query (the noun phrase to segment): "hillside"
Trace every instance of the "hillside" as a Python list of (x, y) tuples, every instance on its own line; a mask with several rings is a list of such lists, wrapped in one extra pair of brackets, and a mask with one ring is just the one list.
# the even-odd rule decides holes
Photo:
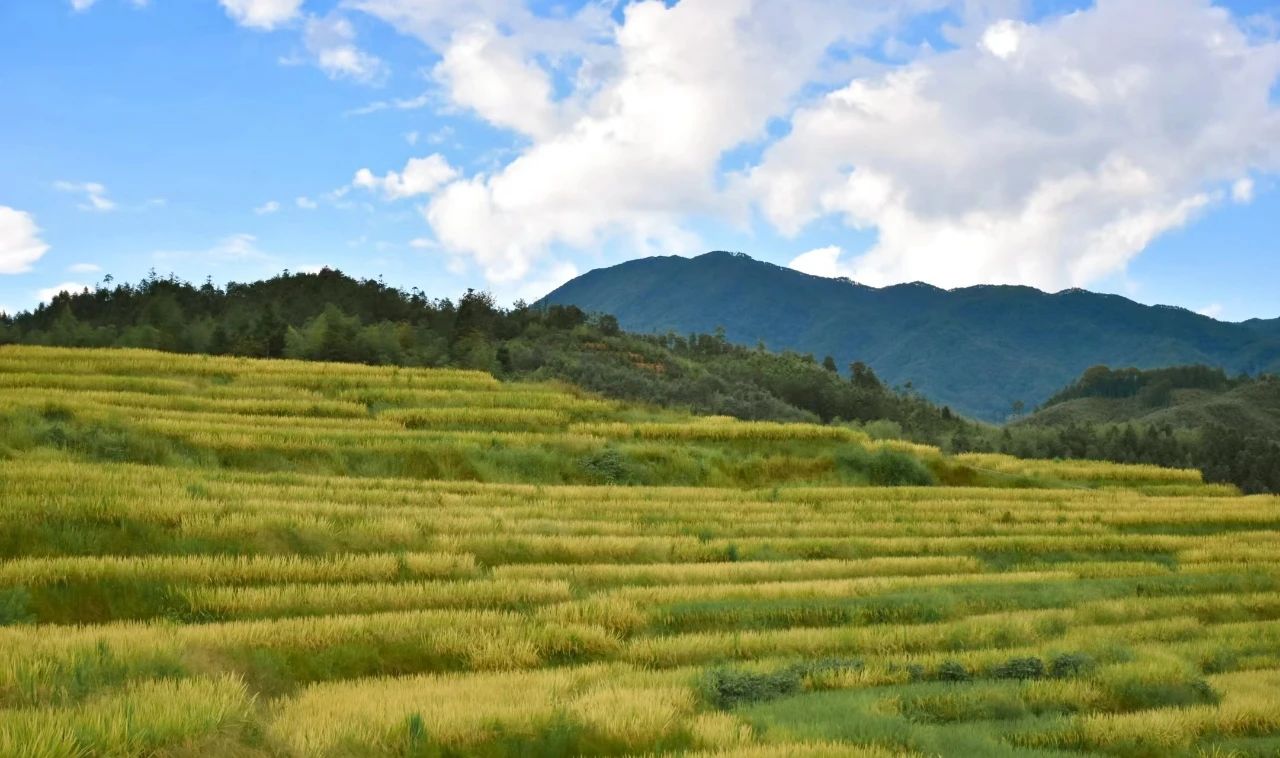
[[(1081, 386), (1087, 379), (1078, 382), (1060, 399), (1051, 398), (1044, 407), (1015, 423), (1022, 425), (1047, 426), (1065, 426), (1073, 424), (1137, 424), (1147, 426), (1167, 426), (1177, 429), (1200, 429), (1214, 425), (1226, 427), (1238, 435), (1280, 440), (1280, 381), (1269, 375), (1256, 379), (1230, 379), (1219, 374), (1218, 381), (1206, 382), (1168, 380), (1169, 370), (1132, 371), (1133, 391), (1118, 396)], [(1126, 372), (1112, 371), (1113, 376)]]
[(625, 329), (642, 332), (710, 332), (722, 326), (729, 341), (834, 356), (838, 365), (862, 359), (890, 384), (910, 384), (933, 401), (988, 421), (1005, 421), (1015, 400), (1033, 408), (1091, 366), (1100, 364), (1146, 368), (1197, 363), (1223, 367), (1232, 374), (1280, 370), (1280, 320), (1227, 324), (1178, 308), (1142, 305), (1118, 296), (1071, 290), (1050, 294), (1027, 287), (981, 286), (946, 291), (921, 283), (872, 288), (844, 280), (815, 277), (738, 254), (715, 252), (689, 259), (674, 256), (642, 259), (588, 272), (546, 295), (545, 302), (613, 314)]
[(948, 456), (928, 447), (876, 442), (845, 428), (714, 419), (612, 401), (554, 383), (499, 382), (483, 372), (105, 350), (0, 347), (0, 755), (491, 756), (540, 755), (846, 756), (880, 758), (912, 752), (990, 756), (1266, 754), (1280, 733), (1280, 500), (1201, 483), (1197, 472), (1111, 464), (1020, 460), (998, 455)]
[(416, 289), (406, 291), (326, 269), (314, 274), (285, 274), (265, 280), (216, 286), (153, 276), (141, 282), (60, 294), (49, 304), (10, 317), (0, 313), (0, 342), (73, 347), (151, 348), (184, 353), (352, 362), (367, 364), (457, 368), (484, 371), (504, 379), (561, 380), (615, 398), (750, 420), (797, 421), (889, 421), (913, 440), (937, 443), (970, 423), (920, 397), (893, 391), (863, 367), (824, 365), (811, 356), (743, 348), (712, 334), (670, 336), (638, 335), (620, 331), (616, 320), (604, 314), (590, 319), (577, 307), (498, 307), (486, 293), (470, 291), (458, 300), (432, 299)]

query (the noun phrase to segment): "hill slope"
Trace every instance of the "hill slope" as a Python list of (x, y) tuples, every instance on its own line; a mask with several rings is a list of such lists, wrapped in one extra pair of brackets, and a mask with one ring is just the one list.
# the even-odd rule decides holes
[(839, 364), (863, 359), (892, 384), (910, 383), (934, 400), (985, 420), (1003, 420), (1016, 400), (1035, 406), (1090, 366), (1100, 364), (1151, 367), (1197, 363), (1223, 367), (1232, 373), (1273, 371), (1280, 367), (1280, 328), (1275, 320), (1236, 324), (1221, 322), (1180, 308), (1142, 305), (1118, 296), (1071, 290), (1051, 294), (1023, 286), (980, 286), (947, 291), (921, 283), (872, 288), (847, 281), (813, 276), (732, 253), (714, 252), (690, 259), (675, 256), (647, 258), (589, 272), (548, 293), (543, 302), (614, 314), (625, 329), (644, 332), (710, 332), (722, 325), (730, 341), (834, 356)]
[(1185, 367), (1180, 369), (1147, 371), (1091, 369), (1090, 374), (1128, 375), (1141, 384), (1122, 396), (1109, 396), (1105, 393), (1080, 388), (1083, 380), (1061, 394), (1067, 395), (1058, 401), (1053, 399), (1042, 408), (1016, 423), (1020, 425), (1051, 426), (1126, 423), (1172, 427), (1176, 429), (1200, 429), (1213, 425), (1224, 426), (1239, 436), (1254, 436), (1280, 440), (1280, 382), (1270, 375), (1255, 379), (1231, 380), (1219, 373), (1219, 382), (1172, 381), (1160, 375), (1192, 368)]
[[(485, 372), (185, 355), (152, 351), (19, 347), (0, 347), (0, 671), (0, 756), (621, 756), (625, 755), (885, 757), (913, 753), (988, 756), (1270, 754), (1280, 734), (1280, 531), (1280, 500), (1201, 484), (1197, 472), (984, 455), (948, 456), (922, 446), (873, 442), (845, 428), (704, 418), (603, 400), (553, 383), (499, 382)], [(862, 487), (884, 475), (968, 473), (961, 487)]]
[(621, 332), (612, 316), (591, 318), (575, 307), (501, 309), (486, 293), (470, 291), (456, 302), (427, 298), (420, 290), (397, 290), (378, 281), (356, 279), (326, 268), (316, 274), (286, 274), (257, 282), (196, 286), (171, 277), (60, 294), (50, 304), (10, 317), (0, 312), (0, 345), (11, 343), (72, 347), (150, 348), (176, 352), (416, 366), (452, 367), (487, 371), (503, 379), (558, 379), (615, 398), (750, 420), (797, 421), (892, 421), (915, 441), (935, 443), (971, 423), (914, 395), (893, 392), (868, 371), (842, 376), (835, 365), (824, 366), (804, 356), (747, 349), (712, 335), (683, 335), (677, 338)]

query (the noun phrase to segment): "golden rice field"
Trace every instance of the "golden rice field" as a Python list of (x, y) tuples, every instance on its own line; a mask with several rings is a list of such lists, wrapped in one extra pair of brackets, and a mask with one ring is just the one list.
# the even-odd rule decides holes
[(517, 756), (686, 754), (704, 756), (1280, 756), (1280, 497), (1242, 497), (1189, 471), (944, 454), (907, 443), (876, 443), (843, 427), (746, 423), (613, 403), (556, 384), (504, 385), (481, 373), (183, 356), (149, 352), (0, 347), (0, 756)]

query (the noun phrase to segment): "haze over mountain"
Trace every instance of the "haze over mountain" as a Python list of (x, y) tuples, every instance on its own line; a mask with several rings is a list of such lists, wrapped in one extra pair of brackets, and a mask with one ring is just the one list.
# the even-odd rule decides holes
[(718, 251), (691, 258), (672, 256), (640, 259), (585, 273), (549, 293), (542, 302), (576, 305), (588, 311), (614, 314), (624, 329), (645, 332), (710, 332), (721, 326), (731, 341), (833, 356), (841, 366), (862, 359), (891, 384), (910, 384), (927, 396), (972, 417), (1004, 421), (1016, 401), (1033, 408), (1095, 364), (1144, 368), (1191, 364), (1218, 366), (1232, 374), (1280, 371), (1280, 319), (1256, 319), (1240, 323), (1221, 322), (1179, 307), (1142, 305), (1123, 297), (1075, 289), (1052, 293), (1021, 286), (979, 286), (945, 290), (921, 282), (874, 288), (850, 281), (813, 276), (736, 253)]

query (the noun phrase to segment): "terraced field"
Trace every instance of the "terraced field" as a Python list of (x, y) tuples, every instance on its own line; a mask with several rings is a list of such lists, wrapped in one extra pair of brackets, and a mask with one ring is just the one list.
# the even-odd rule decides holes
[(478, 373), (178, 356), (150, 352), (0, 348), (0, 755), (535, 755), (687, 753), (713, 755), (1278, 755), (1280, 747), (1280, 498), (1240, 497), (1187, 471), (942, 454), (926, 447), (875, 443), (845, 428), (744, 423), (620, 405), (553, 385), (504, 385)]

